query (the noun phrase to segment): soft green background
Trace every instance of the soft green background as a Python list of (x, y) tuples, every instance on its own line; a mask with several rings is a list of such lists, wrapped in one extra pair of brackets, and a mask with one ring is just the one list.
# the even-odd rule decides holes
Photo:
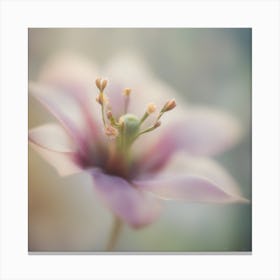
[[(238, 145), (217, 158), (229, 171), (239, 183), (246, 198), (251, 199), (251, 53), (251, 29), (185, 29), (29, 29), (29, 80), (35, 80), (42, 65), (50, 55), (63, 50), (75, 51), (102, 65), (106, 63), (115, 55), (121, 52), (134, 52), (144, 59), (158, 78), (163, 80), (181, 94), (188, 102), (221, 108), (235, 116), (243, 125), (244, 137)], [(103, 251), (111, 224), (111, 214), (96, 198), (89, 177), (82, 175), (62, 178), (30, 148), (29, 153), (29, 251)], [(160, 219), (151, 226), (137, 231), (125, 227), (117, 247), (117, 251), (138, 251), (207, 252), (251, 251), (252, 228), (251, 219), (251, 205), (240, 205), (188, 204), (181, 202), (168, 201)], [(30, 128), (53, 119), (36, 101), (29, 98), (29, 124)]]

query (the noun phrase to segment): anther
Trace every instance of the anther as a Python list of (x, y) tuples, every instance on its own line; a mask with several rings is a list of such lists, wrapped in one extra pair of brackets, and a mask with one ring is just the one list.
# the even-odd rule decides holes
[(109, 80), (98, 78), (97, 78), (95, 82), (96, 86), (100, 91), (101, 92), (103, 92), (107, 85), (108, 81)]
[(154, 103), (150, 103), (147, 105), (147, 110), (145, 111), (149, 114), (151, 114), (155, 112), (156, 111), (156, 107)]
[(160, 120), (159, 122), (158, 120), (154, 125), (153, 127), (156, 128), (160, 126), (161, 124)]
[(128, 97), (128, 95), (129, 97), (131, 93), (131, 89), (129, 88), (125, 88), (123, 92), (123, 95)]
[(108, 81), (109, 80), (106, 79), (102, 80), (101, 85), (101, 89), (100, 87), (101, 92), (103, 92), (107, 85)]
[(175, 99), (172, 99), (167, 102), (166, 103), (163, 108), (162, 111), (162, 112), (166, 112), (171, 110), (175, 108), (176, 107), (176, 103)]
[(101, 78), (97, 78), (95, 81), (96, 86), (100, 91), (101, 87)]

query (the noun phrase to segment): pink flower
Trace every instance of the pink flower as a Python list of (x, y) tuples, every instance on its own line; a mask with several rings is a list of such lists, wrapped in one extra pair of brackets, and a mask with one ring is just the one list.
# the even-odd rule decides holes
[(233, 146), (240, 139), (240, 127), (236, 120), (224, 112), (202, 107), (183, 107), (183, 102), (178, 99), (174, 100), (175, 94), (169, 87), (158, 81), (138, 62), (125, 58), (113, 61), (112, 65), (103, 71), (110, 80), (97, 79), (95, 86), (94, 81), (100, 72), (87, 61), (70, 55), (64, 55), (53, 59), (42, 69), (37, 82), (31, 82), (29, 88), (34, 97), (57, 119), (58, 123), (49, 123), (29, 130), (30, 145), (63, 176), (85, 171), (92, 177), (96, 191), (115, 215), (132, 227), (138, 228), (152, 223), (160, 214), (162, 199), (173, 199), (191, 202), (224, 203), (245, 202), (235, 181), (222, 166), (209, 157), (223, 152)]

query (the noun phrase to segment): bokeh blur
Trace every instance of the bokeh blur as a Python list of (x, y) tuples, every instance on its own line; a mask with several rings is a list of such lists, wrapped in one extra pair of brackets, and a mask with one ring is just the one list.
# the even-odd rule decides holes
[[(105, 64), (118, 54), (127, 52), (137, 54), (147, 63), (154, 74), (174, 89), (189, 103), (211, 106), (227, 111), (241, 122), (244, 133), (241, 142), (233, 148), (216, 158), (233, 176), (238, 182), (245, 197), (251, 200), (251, 89), (251, 29), (242, 28), (210, 29), (185, 28), (171, 29), (108, 29), (86, 28), (67, 29), (51, 28), (31, 28), (29, 32), (29, 80), (36, 80), (41, 67), (51, 55), (61, 51), (72, 51), (80, 54), (100, 65)], [(91, 180), (87, 175), (81, 174), (68, 177), (60, 177), (55, 170), (34, 151), (29, 148), (29, 222), (29, 251), (66, 251), (73, 252), (84, 251), (93, 252), (103, 251), (109, 235), (112, 219), (111, 214), (95, 195)], [(166, 201), (164, 211), (157, 222), (143, 229), (135, 230), (125, 227), (116, 249), (120, 252), (242, 252), (251, 251), (252, 230), (251, 211), (251, 204), (234, 204), (224, 205), (187, 203), (175, 201)], [(46, 123), (54, 118), (36, 101), (29, 96), (29, 128)]]

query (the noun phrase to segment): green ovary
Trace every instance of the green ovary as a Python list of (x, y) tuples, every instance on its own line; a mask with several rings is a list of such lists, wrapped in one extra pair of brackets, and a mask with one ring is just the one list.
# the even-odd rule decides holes
[(123, 144), (123, 148), (129, 148), (133, 142), (133, 141), (138, 133), (139, 133), (140, 125), (140, 120), (135, 115), (131, 114), (127, 114), (122, 116), (121, 116), (119, 120), (119, 123), (121, 123), (121, 131), (120, 136), (122, 139)]

